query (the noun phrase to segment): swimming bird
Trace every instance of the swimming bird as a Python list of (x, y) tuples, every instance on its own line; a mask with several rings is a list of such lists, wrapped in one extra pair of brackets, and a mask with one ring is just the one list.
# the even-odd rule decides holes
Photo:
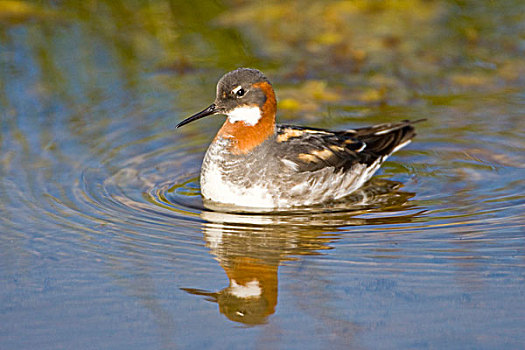
[(200, 179), (202, 196), (205, 202), (229, 205), (237, 207), (271, 209), (307, 206), (341, 198), (353, 192), (369, 180), (389, 155), (410, 143), (415, 134), (413, 122), (406, 120), (401, 122), (380, 124), (361, 128), (333, 131), (317, 128), (276, 124), (276, 97), (271, 83), (263, 73), (256, 69), (239, 68), (224, 75), (217, 84), (215, 101), (207, 108), (180, 122), (177, 128), (207, 116), (219, 114), (228, 116), (209, 147), (203, 160)]

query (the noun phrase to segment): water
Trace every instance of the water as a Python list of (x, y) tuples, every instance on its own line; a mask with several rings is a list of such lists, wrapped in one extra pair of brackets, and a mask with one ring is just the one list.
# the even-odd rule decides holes
[[(521, 348), (525, 342), (525, 236), (524, 232), (525, 176), (523, 39), (523, 4), (510, 1), (499, 3), (400, 2), (404, 6), (349, 8), (344, 4), (308, 8), (285, 24), (280, 19), (299, 4), (234, 6), (227, 3), (203, 2), (194, 8), (182, 2), (123, 3), (104, 1), (81, 4), (66, 1), (52, 5), (17, 1), (0, 3), (0, 109), (1, 113), (0, 156), (0, 349), (139, 348)], [(214, 84), (223, 73), (238, 66), (253, 66), (264, 70), (276, 86), (282, 122), (341, 129), (403, 119), (425, 118), (413, 143), (389, 159), (377, 176), (361, 191), (345, 201), (296, 212), (255, 214), (223, 213), (202, 208), (197, 177), (204, 152), (223, 119), (206, 119), (175, 131), (176, 122), (208, 105), (214, 98)], [(233, 281), (256, 281), (263, 292), (259, 298), (241, 298)], [(337, 26), (329, 29), (315, 21), (320, 12)], [(429, 24), (412, 37), (417, 20), (412, 11)], [(403, 28), (395, 25), (399, 16), (409, 17)], [(350, 43), (335, 35), (352, 32)], [(272, 30), (283, 31), (281, 41), (276, 41)], [(378, 23), (388, 24), (389, 36)], [(251, 19), (249, 30), (242, 24)]]

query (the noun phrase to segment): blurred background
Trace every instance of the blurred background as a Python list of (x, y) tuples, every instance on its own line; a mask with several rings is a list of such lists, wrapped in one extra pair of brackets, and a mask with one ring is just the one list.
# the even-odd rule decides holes
[[(451, 348), (520, 348), (524, 342), (525, 241), (523, 212), (525, 201), (525, 2), (516, 0), (488, 0), (220, 1), (132, 0), (42, 1), (0, 0), (0, 349), (117, 348)], [(271, 80), (278, 96), (278, 117), (281, 122), (337, 129), (408, 119), (425, 118), (413, 143), (392, 157), (363, 191), (332, 208), (316, 208), (293, 214), (258, 215), (217, 213), (202, 208), (198, 179), (201, 159), (223, 118), (209, 118), (175, 131), (177, 122), (209, 105), (215, 97), (215, 83), (224, 73), (241, 66), (261, 69)], [(262, 292), (256, 297), (242, 298), (234, 290), (239, 283), (257, 282)]]

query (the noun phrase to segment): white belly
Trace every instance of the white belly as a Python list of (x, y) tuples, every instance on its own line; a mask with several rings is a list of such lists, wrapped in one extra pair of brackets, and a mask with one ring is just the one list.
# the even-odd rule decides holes
[(257, 208), (273, 208), (276, 206), (274, 200), (268, 191), (267, 187), (262, 185), (253, 185), (248, 188), (239, 185), (229, 181), (226, 178), (220, 171), (220, 169), (215, 162), (209, 162), (206, 168), (201, 174), (201, 193), (205, 199), (218, 203), (229, 204), (237, 206)]

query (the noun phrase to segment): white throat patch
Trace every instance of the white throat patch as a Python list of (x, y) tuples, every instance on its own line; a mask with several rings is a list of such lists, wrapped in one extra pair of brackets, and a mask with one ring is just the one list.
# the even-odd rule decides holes
[(255, 279), (249, 282), (244, 285), (237, 284), (235, 280), (232, 279), (230, 288), (230, 292), (234, 295), (240, 298), (244, 298), (257, 297), (262, 294), (262, 289), (259, 284), (259, 282)]
[(259, 107), (255, 106), (244, 106), (242, 107), (238, 107), (227, 113), (229, 122), (234, 123), (238, 121), (241, 121), (248, 125), (252, 126), (257, 124), (260, 119), (262, 115), (261, 115)]

